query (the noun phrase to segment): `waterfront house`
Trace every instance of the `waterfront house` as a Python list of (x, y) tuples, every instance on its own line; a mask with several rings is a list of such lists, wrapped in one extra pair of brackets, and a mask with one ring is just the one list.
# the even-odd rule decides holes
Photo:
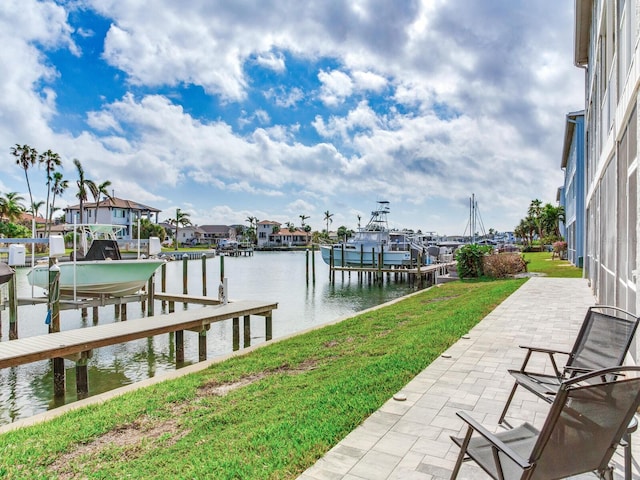
[(257, 223), (257, 246), (260, 247), (270, 246), (269, 244), (271, 235), (281, 227), (281, 223), (273, 221), (264, 220)]
[(286, 228), (282, 228), (269, 236), (268, 246), (285, 246), (289, 247), (294, 246), (304, 246), (309, 244), (311, 239), (311, 234), (301, 229), (290, 230)]
[[(178, 230), (178, 243), (181, 245), (195, 245), (203, 243), (207, 243), (204, 239), (205, 231), (198, 226), (188, 225), (186, 226), (180, 226)], [(174, 231), (175, 233), (175, 227), (173, 227)]]
[[(640, 311), (637, 294), (640, 266), (637, 250), (638, 230), (638, 92), (640, 85), (640, 50), (639, 46), (640, 0), (575, 0), (574, 47), (574, 64), (585, 71), (584, 129), (585, 177), (585, 231), (584, 274), (588, 279), (599, 303), (614, 305), (635, 313)], [(637, 359), (638, 346), (632, 349)]]
[[(145, 218), (154, 223), (158, 223), (158, 216), (161, 210), (135, 202), (135, 201), (114, 197), (103, 199), (97, 203), (93, 202), (83, 202), (83, 223), (94, 223), (115, 225), (123, 227), (121, 234), (121, 238), (127, 240), (132, 240), (133, 228), (137, 223), (138, 219)], [(70, 224), (76, 223), (80, 223), (80, 206), (77, 204), (65, 208), (65, 221)]]
[(236, 238), (236, 228), (232, 226), (224, 225), (202, 225), (198, 228), (203, 231), (201, 242), (209, 244), (218, 244), (220, 240), (225, 239)]

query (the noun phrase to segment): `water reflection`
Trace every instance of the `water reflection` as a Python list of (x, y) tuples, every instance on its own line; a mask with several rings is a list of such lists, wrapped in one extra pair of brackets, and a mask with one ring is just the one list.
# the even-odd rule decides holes
[[(328, 268), (316, 252), (316, 275), (307, 282), (304, 252), (258, 252), (252, 257), (225, 258), (225, 271), (230, 299), (257, 299), (278, 303), (278, 309), (273, 312), (273, 339), (325, 323), (398, 297), (412, 291), (412, 285), (389, 277), (382, 286), (367, 279), (359, 280), (357, 275), (336, 273), (334, 285), (329, 282)], [(198, 333), (184, 331), (184, 361), (176, 365), (176, 351), (175, 334), (167, 334), (94, 350), (88, 362), (89, 396), (94, 395), (198, 362)], [(36, 362), (28, 365), (0, 370), (0, 424), (6, 424), (76, 400), (75, 363), (65, 360), (66, 380), (66, 395), (60, 398), (53, 397), (53, 373), (50, 361)], [(119, 321), (114, 306), (99, 307), (99, 320), (93, 321), (91, 309), (84, 318), (79, 310), (61, 311), (61, 330), (68, 330)], [(233, 321), (213, 323), (207, 334), (207, 357), (212, 358), (233, 352)], [(45, 304), (19, 308), (19, 338), (47, 334)], [(239, 346), (254, 345), (265, 341), (265, 321), (263, 317), (251, 317), (246, 330), (243, 317), (239, 321)], [(194, 295), (202, 295), (202, 273), (201, 260), (188, 262), (188, 292)], [(167, 263), (167, 292), (182, 293), (182, 261)], [(220, 258), (206, 260), (207, 292), (216, 297), (220, 278)], [(26, 281), (26, 269), (18, 269), (18, 297), (31, 296), (31, 288)], [(127, 309), (128, 322), (142, 317), (146, 314), (139, 304), (130, 304)], [(0, 327), (1, 341), (8, 341), (8, 314), (4, 314)], [(161, 302), (156, 302), (154, 309), (157, 314), (163, 313)], [(156, 290), (160, 289), (160, 269), (156, 277)], [(34, 296), (45, 296), (41, 290), (35, 289)], [(176, 312), (183, 308), (183, 304), (176, 304)], [(192, 305), (189, 309), (203, 307)]]

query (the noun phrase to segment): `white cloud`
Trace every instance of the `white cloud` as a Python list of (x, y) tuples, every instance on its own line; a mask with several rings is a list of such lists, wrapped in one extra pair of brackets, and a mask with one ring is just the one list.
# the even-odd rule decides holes
[(284, 108), (290, 108), (295, 106), (304, 99), (304, 92), (300, 88), (294, 87), (288, 91), (284, 91), (284, 87), (278, 90), (271, 88), (265, 91), (264, 94), (265, 98), (274, 101), (275, 105)]
[(286, 67), (284, 57), (281, 53), (275, 54), (277, 53), (270, 52), (265, 54), (258, 55), (257, 60), (256, 58), (257, 63), (264, 67), (272, 70), (277, 72), (281, 72), (285, 71)]
[(346, 74), (337, 70), (327, 72), (322, 71), (318, 74), (318, 78), (322, 84), (319, 96), (324, 104), (330, 106), (336, 106), (340, 104), (353, 93), (353, 83), (350, 77)]
[(387, 80), (383, 77), (375, 73), (369, 72), (356, 71), (352, 73), (352, 77), (356, 87), (359, 90), (377, 92), (382, 92), (387, 85)]

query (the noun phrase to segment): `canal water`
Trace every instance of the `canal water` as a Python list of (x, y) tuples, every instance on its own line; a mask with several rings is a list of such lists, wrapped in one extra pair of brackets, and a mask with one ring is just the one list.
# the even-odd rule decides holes
[[(386, 279), (383, 286), (358, 279), (358, 274), (335, 273), (335, 283), (329, 282), (329, 268), (322, 260), (319, 252), (315, 252), (315, 282), (312, 275), (310, 258), (308, 278), (306, 252), (257, 252), (251, 257), (224, 257), (224, 267), (229, 299), (253, 299), (279, 303), (274, 313), (272, 331), (274, 339), (334, 320), (410, 293), (415, 288), (405, 281)], [(198, 335), (193, 332), (184, 332), (185, 362), (176, 365), (173, 335), (166, 334), (94, 350), (88, 365), (89, 397), (198, 362)], [(58, 399), (53, 394), (53, 373), (50, 360), (0, 370), (0, 426), (77, 400), (74, 363), (65, 359), (66, 379), (66, 396)], [(48, 333), (45, 305), (19, 307), (18, 338)], [(207, 358), (211, 359), (233, 352), (232, 324), (230, 320), (213, 324), (207, 334)], [(60, 316), (62, 330), (70, 330), (94, 325), (91, 308), (84, 319), (79, 310), (62, 310)], [(220, 256), (206, 259), (207, 294), (217, 298), (220, 279)], [(188, 294), (202, 295), (202, 260), (190, 260), (187, 265)], [(183, 261), (167, 263), (167, 292), (183, 293)], [(251, 317), (251, 346), (265, 342), (265, 322), (263, 317)], [(31, 297), (32, 291), (26, 280), (27, 269), (17, 269), (18, 297)], [(100, 307), (98, 324), (116, 322), (114, 306)], [(145, 316), (140, 304), (130, 303), (127, 308), (128, 322)], [(1, 341), (9, 341), (8, 310), (0, 311), (2, 323), (0, 327)], [(160, 268), (156, 274), (156, 291), (160, 292)], [(160, 302), (154, 305), (156, 315), (163, 313)], [(45, 296), (43, 291), (36, 288), (33, 296)], [(245, 343), (241, 321), (241, 346)], [(175, 305), (176, 311), (184, 307), (182, 302)], [(195, 305), (188, 305), (189, 310), (203, 307)]]

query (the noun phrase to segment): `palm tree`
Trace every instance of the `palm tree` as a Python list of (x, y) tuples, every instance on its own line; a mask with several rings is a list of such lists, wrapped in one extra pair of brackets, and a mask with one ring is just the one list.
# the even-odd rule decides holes
[(50, 232), (50, 226), (52, 221), (53, 213), (56, 210), (55, 205), (56, 196), (62, 195), (69, 185), (69, 181), (64, 179), (62, 173), (55, 171), (52, 176), (53, 180), (51, 191), (53, 195), (49, 211), (49, 215), (46, 230), (45, 236), (48, 237)]
[(539, 239), (543, 238), (542, 237), (541, 215), (542, 209), (542, 202), (538, 199), (532, 200), (528, 210), (528, 215), (534, 223)]
[(299, 216), (301, 220), (301, 225), (303, 228), (304, 230), (305, 224), (305, 220), (311, 217), (303, 214), (299, 215)]
[(13, 147), (11, 147), (11, 153), (16, 159), (16, 164), (20, 165), (24, 170), (29, 194), (30, 205), (33, 205), (33, 198), (28, 175), (28, 169), (36, 164), (38, 157), (37, 151), (28, 145), (21, 145), (17, 144)]
[(331, 214), (328, 209), (325, 213), (324, 211), (324, 219), (326, 223), (326, 229), (327, 237), (329, 234), (329, 223), (333, 221), (332, 218), (334, 214)]
[(15, 222), (20, 219), (21, 216), (25, 209), (21, 202), (25, 199), (16, 192), (9, 192), (0, 198), (0, 219), (5, 219), (11, 223)]
[(250, 228), (247, 234), (251, 238), (253, 243), (257, 244), (257, 227), (259, 220), (257, 217), (252, 216), (248, 216), (246, 220), (249, 224)]
[(78, 159), (74, 159), (73, 162), (77, 169), (78, 175), (78, 179), (76, 182), (78, 188), (78, 192), (76, 195), (79, 200), (79, 212), (80, 214), (79, 223), (83, 225), (83, 208), (84, 202), (88, 200), (88, 186), (91, 181), (85, 177), (85, 173), (80, 161)]
[[(45, 166), (46, 174), (47, 196), (45, 206), (45, 219), (49, 220), (49, 202), (53, 179), (53, 174), (55, 171), (56, 167), (61, 166), (61, 161), (59, 155), (49, 149), (45, 152), (39, 155), (39, 163)], [(45, 232), (47, 228), (45, 223)]]
[(185, 226), (192, 224), (190, 220), (190, 214), (182, 211), (178, 208), (176, 211), (176, 215), (175, 219), (168, 220), (170, 221), (168, 222), (175, 226), (175, 250), (178, 250), (178, 234), (180, 225)]
[(34, 218), (38, 217), (40, 214), (40, 209), (45, 203), (45, 201), (40, 200), (42, 201), (34, 202), (32, 205), (32, 209), (31, 207), (30, 211)]
[(361, 227), (361, 220), (362, 218), (360, 214), (357, 215), (358, 225), (358, 229), (362, 228)]
[(111, 184), (111, 181), (107, 180), (98, 185), (93, 181), (88, 181), (88, 186), (91, 193), (94, 198), (95, 202), (95, 216), (94, 223), (97, 223), (97, 218), (101, 195), (104, 195), (107, 199), (113, 200), (113, 197), (109, 193), (107, 189)]
[(559, 239), (561, 238), (560, 229), (560, 222), (565, 222), (565, 210), (563, 206), (554, 206), (548, 202), (542, 209), (541, 218), (541, 224), (544, 230), (545, 236), (553, 236)]

